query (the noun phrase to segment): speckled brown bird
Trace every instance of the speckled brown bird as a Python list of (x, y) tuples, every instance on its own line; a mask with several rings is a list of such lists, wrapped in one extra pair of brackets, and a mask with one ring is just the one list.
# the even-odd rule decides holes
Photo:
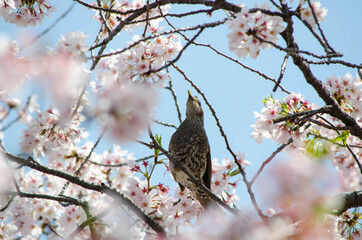
[(170, 170), (174, 179), (178, 182), (182, 191), (184, 191), (185, 187), (189, 189), (200, 203), (202, 205), (206, 207), (214, 203), (207, 193), (198, 187), (188, 179), (188, 176), (181, 170), (177, 169), (177, 165), (186, 167), (192, 175), (203, 182), (205, 186), (211, 190), (211, 179), (212, 171), (209, 142), (204, 127), (204, 114), (199, 100), (197, 96), (192, 96), (190, 92), (188, 92), (188, 96), (186, 114), (186, 119), (181, 124), (171, 138), (169, 146), (169, 151), (173, 159), (170, 163)]

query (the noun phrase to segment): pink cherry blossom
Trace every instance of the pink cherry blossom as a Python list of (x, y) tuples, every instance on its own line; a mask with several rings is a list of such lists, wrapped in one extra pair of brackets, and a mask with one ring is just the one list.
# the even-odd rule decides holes
[[(135, 83), (126, 83), (119, 84), (115, 83), (106, 85), (98, 94), (95, 109), (95, 115), (110, 131), (113, 136), (121, 141), (135, 139), (147, 125), (150, 118), (156, 102), (156, 94), (155, 90), (148, 86)], [(142, 94), (138, 93), (142, 92)]]
[(0, 16), (7, 22), (15, 24), (20, 27), (35, 26), (42, 23), (42, 21), (45, 15), (48, 16), (50, 12), (56, 11), (55, 6), (51, 5), (48, 0), (25, 1), (17, 0), (0, 0)]
[(37, 117), (32, 119), (28, 124), (28, 128), (23, 131), (22, 142), (20, 143), (21, 151), (25, 153), (32, 154), (36, 157), (40, 154), (40, 155), (45, 156), (45, 154), (53, 151), (58, 148), (62, 148), (76, 144), (85, 136), (83, 132), (79, 127), (80, 122), (81, 118), (78, 114), (74, 116), (74, 118), (66, 122), (62, 120), (59, 114), (56, 109), (48, 109), (47, 111), (41, 112), (39, 111)]
[[(305, 4), (300, 10), (301, 18), (306, 21), (314, 28), (316, 27), (316, 22), (313, 15), (312, 11), (308, 4)], [(311, 4), (315, 14), (317, 18), (318, 23), (324, 21), (325, 17), (326, 16), (328, 11), (326, 8), (322, 7), (320, 2), (314, 1), (312, 1)]]
[[(148, 15), (145, 13), (133, 20), (138, 22), (134, 24), (128, 24), (123, 27), (123, 30), (131, 32), (136, 28), (145, 27), (145, 22), (139, 21), (147, 18), (145, 17), (152, 18), (156, 17), (161, 15), (161, 11), (163, 15), (167, 13), (170, 8), (170, 5), (163, 5), (158, 8), (152, 9), (149, 10)], [(141, 8), (146, 4), (146, 0), (135, 0), (131, 1), (125, 0), (116, 0), (102, 6), (103, 7), (113, 9), (124, 12)], [(114, 29), (118, 24), (120, 20), (124, 20), (132, 14), (123, 15), (119, 15), (110, 13), (112, 14), (106, 14), (104, 17), (110, 30), (114, 30)], [(148, 29), (147, 27), (148, 32), (156, 32), (159, 28), (159, 24), (164, 18), (158, 18), (149, 21), (148, 24)], [(97, 10), (96, 13), (93, 17), (95, 19), (102, 25), (102, 19), (99, 15), (99, 13)], [(101, 36), (101, 39), (108, 37), (108, 33), (106, 29), (104, 29)]]
[[(283, 21), (282, 18), (275, 16), (269, 16), (264, 14), (259, 11), (255, 13), (249, 13), (248, 8), (242, 5), (242, 9), (240, 13), (236, 13), (231, 20), (227, 22), (228, 26), (231, 31), (228, 35), (229, 41), (229, 49), (235, 53), (238, 57), (242, 57), (246, 58), (247, 55), (249, 55), (253, 58), (257, 58), (261, 49), (263, 49), (267, 47), (271, 48), (272, 46), (265, 42), (259, 40), (253, 36), (254, 34), (264, 40), (269, 41), (275, 43), (278, 39), (278, 34), (282, 32), (286, 28), (282, 25)], [(265, 8), (267, 6), (263, 5), (261, 6)]]

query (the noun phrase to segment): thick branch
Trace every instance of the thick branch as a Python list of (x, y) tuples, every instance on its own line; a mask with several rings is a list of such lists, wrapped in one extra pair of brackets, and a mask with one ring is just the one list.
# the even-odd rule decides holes
[(343, 202), (339, 208), (332, 212), (336, 215), (340, 215), (344, 212), (351, 208), (355, 208), (360, 207), (362, 206), (362, 191), (354, 191), (356, 192), (345, 193), (335, 197), (337, 201), (339, 201)]
[(283, 144), (280, 146), (273, 152), (269, 158), (264, 161), (258, 171), (255, 175), (250, 182), (250, 185), (253, 185), (255, 181), (260, 174), (263, 170), (266, 165), (274, 159), (276, 155), (280, 152), (291, 143), (294, 141), (292, 140), (294, 139), (290, 138), (287, 143)]
[[(329, 114), (334, 117), (340, 119), (348, 128), (352, 134), (362, 140), (362, 129), (357, 123), (355, 119), (350, 116), (340, 108), (336, 101), (332, 97), (329, 92), (319, 79), (315, 77), (308, 64), (300, 55), (294, 51), (290, 53), (294, 63), (300, 70), (303, 74), (307, 82), (313, 87), (320, 97), (327, 105), (331, 106), (331, 110)], [(285, 18), (288, 25), (285, 31), (281, 34), (287, 44), (288, 48), (294, 49), (298, 51), (298, 47), (293, 36), (293, 23), (290, 16), (290, 18)], [(285, 9), (282, 11), (290, 11)]]

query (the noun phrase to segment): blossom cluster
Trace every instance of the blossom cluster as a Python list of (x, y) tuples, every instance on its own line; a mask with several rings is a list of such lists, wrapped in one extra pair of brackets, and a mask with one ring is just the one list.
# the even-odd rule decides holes
[(94, 109), (94, 114), (111, 133), (115, 138), (121, 141), (135, 139), (147, 125), (154, 109), (156, 105), (157, 92), (149, 86), (143, 84), (128, 82), (115, 82), (104, 85), (102, 89), (98, 90), (96, 97), (96, 103)]
[(1, 61), (0, 70), (0, 75), (2, 76), (0, 79), (0, 93), (6, 90), (10, 90), (16, 88), (20, 86), (21, 82), (25, 77), (27, 69), (24, 65), (23, 60), (17, 56), (19, 51), (19, 44), (15, 41), (11, 41), (4, 36), (0, 36), (0, 63)]
[(109, 128), (114, 136), (122, 141), (136, 138), (137, 136), (146, 126), (156, 105), (156, 90), (152, 87), (161, 88), (169, 78), (168, 74), (164, 70), (159, 71), (166, 63), (177, 55), (181, 49), (180, 37), (173, 35), (167, 36), (160, 36), (148, 41), (142, 41), (140, 36), (135, 36), (132, 42), (128, 42), (128, 47), (108, 57), (101, 60), (98, 66), (97, 82), (91, 82), (97, 98), (94, 114), (103, 124)]
[(168, 74), (163, 71), (153, 72), (159, 69), (168, 61), (177, 56), (182, 47), (180, 41), (180, 37), (175, 35), (171, 35), (167, 37), (163, 36), (158, 37), (149, 41), (142, 41), (140, 36), (136, 35), (133, 39), (133, 41), (128, 43), (128, 47), (119, 54), (113, 55), (102, 62), (99, 68), (98, 81), (102, 84), (114, 81), (130, 81), (151, 84), (157, 87), (164, 87), (164, 82), (169, 79)]
[[(241, 12), (235, 14), (227, 23), (231, 31), (228, 35), (229, 41), (229, 49), (235, 53), (239, 57), (245, 57), (249, 55), (253, 58), (257, 58), (261, 49), (263, 49), (267, 47), (271, 48), (273, 46), (269, 42), (275, 43), (278, 39), (278, 35), (285, 29), (282, 18), (277, 16), (272, 16), (264, 14), (259, 11), (255, 13), (250, 13), (247, 7), (243, 6)], [(268, 6), (262, 5), (263, 9)]]
[[(257, 120), (255, 124), (251, 126), (254, 130), (251, 135), (258, 143), (262, 143), (263, 139), (270, 139), (277, 142), (279, 144), (283, 144), (288, 142), (291, 137), (295, 140), (292, 144), (296, 147), (300, 147), (299, 139), (304, 132), (304, 128), (296, 128), (297, 125), (292, 121), (286, 121), (281, 124), (274, 124), (274, 120), (280, 117), (286, 116), (308, 110), (316, 109), (316, 106), (312, 104), (305, 100), (304, 96), (298, 93), (292, 93), (288, 95), (281, 101), (272, 97), (267, 97), (264, 101), (265, 108), (262, 109), (260, 113), (254, 111), (254, 114)], [(294, 139), (293, 136), (297, 136)]]
[[(50, 91), (49, 95), (52, 99), (54, 104), (57, 108), (61, 109), (63, 113), (73, 107), (83, 88), (87, 83), (89, 76), (89, 72), (83, 67), (84, 55), (85, 51), (88, 49), (85, 43), (85, 37), (82, 32), (65, 34), (59, 41), (57, 51), (50, 51), (41, 55), (36, 55), (32, 57), (20, 55), (17, 42), (1, 41), (0, 46), (0, 59), (2, 63), (0, 67), (0, 73), (2, 77), (0, 81), (1, 86), (0, 91), (8, 92), (19, 89), (24, 81), (33, 83), (45, 88), (44, 90)], [(80, 100), (82, 107), (88, 103), (87, 94), (83, 94), (83, 96)]]
[(82, 116), (77, 114), (71, 119), (63, 118), (56, 109), (49, 109), (43, 112), (38, 111), (37, 117), (30, 120), (27, 124), (28, 128), (23, 131), (22, 140), (20, 143), (21, 151), (28, 154), (33, 155), (36, 157), (40, 154), (42, 156), (60, 148), (65, 148), (76, 144), (86, 136), (79, 127)]
[(268, 200), (268, 204), (276, 205), (277, 208), (283, 210), (283, 214), (279, 215), (272, 215), (267, 221), (259, 222), (259, 224), (250, 224), (244, 215), (236, 218), (216, 211), (200, 218), (198, 228), (187, 233), (181, 233), (182, 239), (194, 240), (199, 239), (258, 239), (256, 240), (292, 239), (297, 236), (298, 239), (312, 239), (315, 237), (322, 240), (337, 239), (343, 239), (344, 235), (338, 230), (337, 226), (340, 222), (340, 218), (326, 214), (322, 209), (328, 209), (338, 205), (338, 202), (318, 201), (314, 201), (321, 198), (327, 189), (330, 193), (334, 190), (326, 183), (317, 178), (322, 178), (330, 176), (325, 172), (330, 170), (328, 166), (324, 165), (320, 162), (307, 161), (303, 157), (296, 155), (292, 155), (292, 158), (284, 159), (284, 161), (269, 167), (263, 179), (260, 179), (255, 183), (263, 186), (260, 190)]
[(337, 76), (332, 76), (326, 79), (324, 84), (326, 87), (343, 110), (348, 113), (354, 118), (355, 118), (357, 122), (362, 123), (362, 82), (361, 78), (357, 75), (354, 79), (351, 74), (347, 73), (344, 77)]
[[(137, 10), (145, 6), (147, 1), (143, 0), (132, 0), (134, 1), (123, 0), (121, 1), (115, 0), (113, 1), (107, 1), (107, 3), (103, 3), (102, 7), (105, 8), (119, 11), (122, 14), (112, 13), (108, 13), (104, 14), (103, 18), (110, 30), (114, 30), (115, 27), (123, 21), (125, 20)], [(158, 7), (154, 9), (149, 9), (148, 12), (143, 14), (131, 20), (135, 22), (131, 24), (126, 24), (123, 28), (123, 30), (132, 32), (133, 29), (139, 27), (144, 27), (147, 20), (147, 31), (152, 32), (156, 32), (159, 28), (159, 22), (164, 18), (160, 17), (168, 12), (170, 5), (164, 5)], [(104, 24), (101, 16), (99, 16), (99, 11), (96, 11), (96, 15), (94, 15), (94, 19), (98, 20), (100, 24)], [(101, 33), (101, 38), (106, 38), (108, 35), (108, 31), (105, 27)], [(151, 2), (147, 2), (147, 4), (151, 4)]]
[(85, 57), (85, 53), (87, 52), (89, 48), (87, 44), (86, 39), (87, 38), (83, 32), (79, 31), (75, 32), (70, 32), (62, 35), (57, 44), (57, 52), (61, 54), (67, 55), (71, 55), (73, 57), (77, 59), (82, 59)]
[[(313, 28), (315, 28), (317, 24), (316, 21), (317, 19), (318, 23), (324, 21), (325, 17), (326, 16), (328, 11), (326, 8), (322, 7), (320, 2), (314, 1), (312, 1), (311, 4), (312, 8), (311, 9), (307, 3), (306, 6), (302, 6), (299, 11), (302, 19), (303, 20), (307, 21)], [(313, 11), (316, 17), (316, 20), (313, 14)]]
[[(309, 5), (307, 0), (299, 0), (298, 3), (297, 11), (298, 11), (300, 15), (302, 20), (307, 21), (314, 29), (317, 25), (316, 21), (317, 20), (319, 24), (320, 22), (324, 21), (326, 14), (327, 16), (328, 10), (324, 7), (322, 7), (321, 3), (317, 1), (311, 1), (310, 4), (312, 7), (312, 9)], [(294, 0), (282, 0), (281, 2), (284, 4), (290, 3), (290, 5), (293, 4)], [(313, 11), (315, 15), (315, 17), (314, 18)], [(315, 19), (316, 16), (316, 20)]]
[(14, 0), (0, 0), (0, 17), (4, 19), (5, 21), (16, 25), (21, 27), (34, 26), (43, 22), (44, 16), (48, 16), (50, 12), (55, 12), (56, 10), (55, 6), (51, 4), (48, 0), (36, 0), (32, 1)]
[[(194, 225), (197, 218), (203, 214), (203, 208), (187, 189), (182, 192), (178, 186), (171, 192), (170, 187), (160, 182), (155, 182), (151, 179), (154, 166), (145, 160), (136, 162), (133, 154), (115, 145), (112, 151), (106, 151), (102, 154), (93, 153), (89, 156), (95, 143), (87, 142), (84, 146), (75, 146), (64, 149), (59, 148), (49, 153), (48, 161), (49, 167), (73, 174), (82, 166), (78, 176), (85, 181), (92, 183), (108, 185), (123, 193), (131, 199), (149, 215), (155, 219), (171, 234), (175, 234), (178, 228)], [(81, 207), (72, 205), (65, 207), (58, 202), (34, 198), (16, 198), (1, 216), (8, 224), (2, 227), (2, 236), (10, 238), (15, 237), (27, 237), (31, 239), (37, 239), (50, 227), (54, 230), (47, 236), (57, 239), (56, 233), (65, 238), (70, 236), (82, 222), (87, 219)], [(99, 219), (100, 223), (95, 226), (99, 234), (109, 238), (116, 237), (121, 228), (126, 234), (128, 239), (141, 239), (149, 235), (146, 225), (142, 221), (135, 224), (130, 224), (131, 219), (127, 218), (124, 214), (116, 215), (126, 210), (119, 208), (109, 216)], [(66, 181), (34, 171), (18, 170), (16, 180), (22, 192), (52, 195), (58, 195), (64, 187)], [(230, 179), (236, 174), (235, 165), (231, 160), (223, 159), (221, 163), (214, 159), (212, 188), (215, 187), (214, 193), (221, 196), (224, 201), (229, 204), (235, 203), (238, 199), (235, 194), (236, 181)], [(82, 188), (74, 184), (70, 184), (65, 190), (63, 194), (89, 203), (89, 207), (94, 214), (104, 211), (112, 204), (111, 198), (104, 194)], [(77, 240), (89, 237), (89, 229), (85, 228), (77, 236)], [(245, 166), (249, 165), (242, 154), (238, 153), (238, 160)], [(159, 159), (156, 164), (165, 166), (167, 171), (167, 163)], [(85, 159), (89, 160), (86, 164), (82, 165)], [(1, 199), (1, 205), (7, 200)], [(131, 225), (125, 229), (124, 225)]]
[[(264, 102), (265, 106), (260, 113), (254, 112), (257, 120), (252, 127), (254, 130), (251, 135), (256, 141), (260, 143), (265, 139), (270, 139), (280, 144), (287, 143), (290, 138), (294, 141), (286, 148), (289, 150), (298, 150), (307, 155), (314, 158), (324, 158), (331, 159), (340, 174), (340, 178), (343, 190), (348, 191), (357, 190), (361, 188), (362, 180), (356, 161), (345, 144), (350, 144), (357, 159), (362, 158), (361, 143), (357, 137), (351, 135), (346, 131), (339, 131), (333, 130), (333, 127), (343, 127), (342, 122), (328, 115), (321, 117), (313, 116), (308, 119), (296, 118), (298, 117), (287, 119), (279, 123), (274, 123), (274, 120), (298, 113), (302, 113), (309, 110), (316, 110), (317, 106), (308, 102), (301, 94), (291, 93), (282, 101), (269, 97)], [(362, 83), (360, 77), (353, 78), (349, 73), (342, 77), (336, 77), (334, 76), (327, 78), (324, 84), (330, 92), (331, 97), (333, 97), (343, 110), (350, 114), (360, 125), (362, 117), (361, 110)]]

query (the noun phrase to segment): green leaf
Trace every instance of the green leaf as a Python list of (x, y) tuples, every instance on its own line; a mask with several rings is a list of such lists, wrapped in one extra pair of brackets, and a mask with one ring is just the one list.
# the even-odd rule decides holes
[(288, 115), (289, 112), (288, 107), (286, 104), (287, 103), (281, 102), (280, 103), (280, 104), (282, 108), (282, 113), (285, 113), (282, 115)]
[[(161, 134), (160, 136), (157, 134), (155, 134), (155, 139), (158, 144), (162, 147), (161, 139), (162, 140)], [(159, 156), (160, 150), (155, 148), (154, 151), (155, 157), (157, 158)]]
[(332, 140), (333, 143), (338, 143), (336, 142), (342, 141), (344, 145), (346, 145), (346, 141), (349, 135), (349, 131), (347, 131), (343, 130), (342, 133)]
[(265, 104), (267, 101), (272, 100), (274, 102), (273, 96), (272, 95), (269, 97), (265, 97), (264, 100), (261, 101)]
[(240, 173), (239, 169), (237, 169), (233, 170), (233, 171), (229, 173), (229, 176), (233, 177), (234, 176)]

